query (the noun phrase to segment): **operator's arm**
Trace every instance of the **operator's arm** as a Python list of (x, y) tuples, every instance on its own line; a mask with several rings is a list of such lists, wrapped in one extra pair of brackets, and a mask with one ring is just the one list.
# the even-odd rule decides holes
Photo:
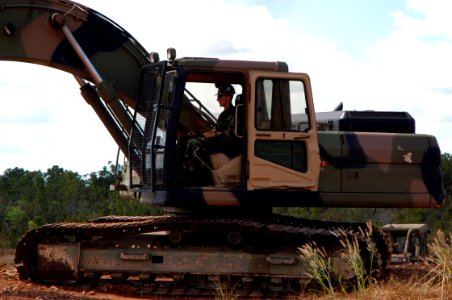
[(220, 134), (222, 132), (214, 131), (216, 130), (212, 130), (210, 131), (204, 132), (203, 135), (206, 139), (209, 139)]
[(203, 133), (203, 136), (208, 139), (216, 136), (231, 137), (236, 135), (234, 134), (235, 130), (234, 126), (235, 120), (235, 108), (234, 106), (230, 106), (227, 110), (222, 112), (219, 117), (216, 125), (214, 130), (211, 130)]

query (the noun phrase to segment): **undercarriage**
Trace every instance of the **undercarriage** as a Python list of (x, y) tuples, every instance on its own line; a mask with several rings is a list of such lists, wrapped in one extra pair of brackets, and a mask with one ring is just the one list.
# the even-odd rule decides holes
[[(333, 263), (333, 276), (342, 281), (353, 281), (356, 274), (351, 271), (338, 236), (346, 233), (347, 238), (357, 238), (362, 249), (366, 249), (365, 224), (338, 223), (314, 221), (277, 215), (272, 215), (262, 219), (181, 217), (164, 216), (146, 217), (103, 217), (87, 223), (67, 223), (49, 224), (30, 231), (22, 239), (17, 247), (15, 261), (21, 278), (45, 283), (60, 284), (89, 282), (94, 283), (99, 279), (122, 280), (137, 280), (152, 293), (163, 295), (213, 295), (226, 284), (240, 295), (250, 296), (274, 294), (286, 295), (297, 291), (311, 283), (309, 263), (300, 257), (299, 248), (308, 243), (313, 243), (327, 252)], [(368, 251), (362, 250), (363, 260), (368, 262), (367, 271), (375, 277), (382, 277), (387, 257), (386, 246), (380, 235), (375, 235), (374, 240), (378, 250), (373, 259)]]

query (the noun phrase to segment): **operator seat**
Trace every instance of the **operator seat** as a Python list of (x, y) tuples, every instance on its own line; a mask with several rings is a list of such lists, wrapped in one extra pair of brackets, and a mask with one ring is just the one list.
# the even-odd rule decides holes
[[(219, 153), (211, 154), (210, 157), (212, 168), (211, 170), (213, 179), (216, 186), (221, 186), (228, 187), (241, 185), (240, 184), (242, 164), (242, 153), (235, 157), (230, 158), (223, 153)], [(235, 100), (235, 108), (236, 112), (235, 115), (237, 119), (235, 124), (237, 125), (236, 130), (240, 138), (243, 131), (241, 125), (243, 109), (242, 95), (237, 93)]]

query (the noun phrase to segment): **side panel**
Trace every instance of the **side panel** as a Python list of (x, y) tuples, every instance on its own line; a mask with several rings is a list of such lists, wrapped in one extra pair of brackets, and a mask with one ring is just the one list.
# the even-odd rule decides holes
[(429, 137), (425, 135), (381, 133), (355, 133), (343, 132), (343, 160), (344, 166), (342, 169), (342, 192), (408, 193), (413, 194), (424, 193), (428, 193), (427, 181), (425, 177), (431, 168), (438, 167), (431, 164), (430, 153), (430, 146)]
[(347, 203), (349, 198), (351, 206), (372, 206), (368, 199), (359, 199), (354, 195), (363, 194), (372, 194), (386, 196), (387, 207), (435, 207), (443, 205), (444, 198), (440, 168), (440, 150), (433, 136), (417, 134), (375, 133), (363, 132), (319, 132), (319, 139), (322, 164), (320, 175), (319, 191), (327, 206), (337, 203)]

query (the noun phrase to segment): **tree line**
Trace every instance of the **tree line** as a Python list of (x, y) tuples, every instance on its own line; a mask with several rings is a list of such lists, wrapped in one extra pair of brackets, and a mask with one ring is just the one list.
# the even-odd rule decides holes
[(100, 171), (84, 175), (55, 166), (44, 171), (28, 171), (21, 168), (8, 169), (0, 177), (0, 248), (14, 247), (20, 237), (29, 229), (49, 223), (68, 221), (80, 222), (106, 215), (149, 215), (156, 214), (157, 210), (139, 203), (131, 198), (127, 200), (120, 197), (118, 192), (109, 190), (111, 185), (117, 182), (115, 166), (110, 164), (109, 167), (105, 167)]
[[(0, 248), (14, 247), (18, 240), (27, 230), (49, 223), (68, 221), (80, 222), (107, 215), (154, 215), (161, 212), (157, 209), (143, 205), (132, 199), (127, 200), (120, 197), (119, 192), (110, 190), (110, 185), (117, 183), (116, 167), (111, 164), (100, 171), (83, 175), (55, 166), (45, 172), (39, 171), (28, 171), (21, 168), (8, 169), (0, 177)], [(278, 208), (274, 210), (278, 213), (287, 214), (311, 219), (354, 222), (371, 222), (378, 226), (390, 223), (427, 223), (433, 232), (439, 229), (447, 233), (451, 233), (452, 223), (452, 205), (450, 204), (452, 188), (452, 155), (445, 152), (442, 156), (442, 168), (443, 182), (447, 198), (445, 207), (436, 209), (397, 209), (319, 208)]]

